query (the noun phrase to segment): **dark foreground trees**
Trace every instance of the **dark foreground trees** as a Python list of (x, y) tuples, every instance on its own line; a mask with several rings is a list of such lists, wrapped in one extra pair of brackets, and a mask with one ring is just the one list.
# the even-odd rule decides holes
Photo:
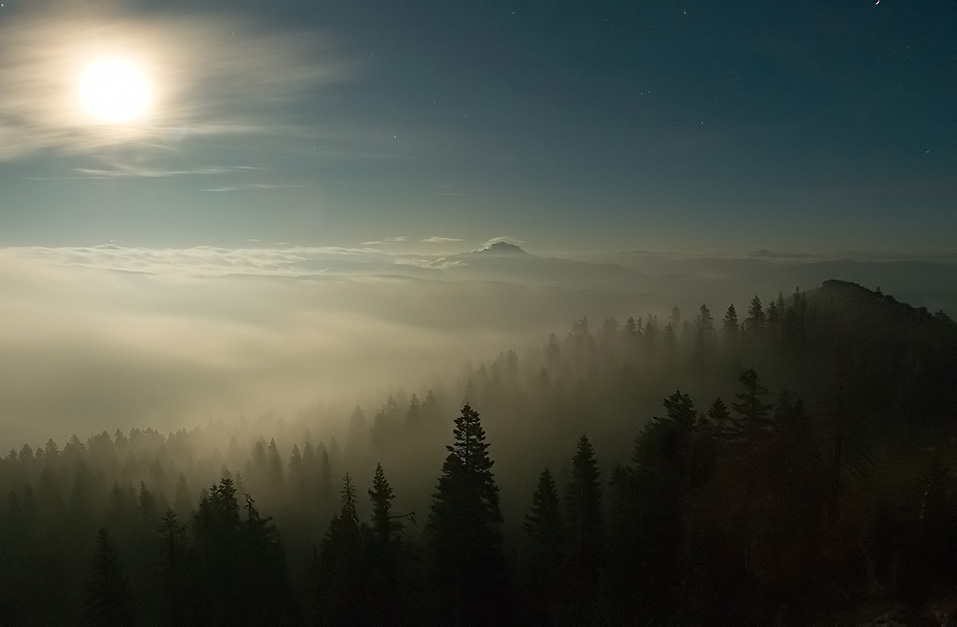
[(83, 624), (93, 627), (130, 627), (134, 621), (134, 612), (129, 582), (122, 566), (115, 546), (106, 529), (102, 528), (97, 533), (94, 561), (88, 584), (88, 598), (83, 614)]
[(499, 504), (499, 490), (492, 472), (493, 462), (488, 453), (488, 443), (478, 414), (467, 403), (455, 421), (453, 445), (447, 446), (448, 453), (434, 494), (427, 529), (427, 537), (433, 556), (432, 582), (437, 592), (435, 602), (436, 616), (441, 624), (490, 624), (508, 613), (507, 582), (501, 548), (502, 537), (500, 528), (503, 521)]

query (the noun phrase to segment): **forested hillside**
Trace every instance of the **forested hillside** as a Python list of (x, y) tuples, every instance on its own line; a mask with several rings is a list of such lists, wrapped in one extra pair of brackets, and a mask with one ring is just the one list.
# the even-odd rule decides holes
[(850, 283), (829, 281), (815, 291), (693, 311), (574, 323), (565, 337), (550, 336), (538, 348), (506, 350), (493, 362), (468, 365), (457, 376), (439, 377), (432, 389), (386, 391), (378, 408), (318, 403), (290, 419), (267, 417), (164, 433), (148, 427), (27, 445), (0, 458), (0, 619), (3, 625), (91, 624), (299, 625), (536, 624), (576, 625), (859, 624), (891, 611), (915, 621), (947, 610), (957, 584), (957, 326), (943, 312), (931, 313)]

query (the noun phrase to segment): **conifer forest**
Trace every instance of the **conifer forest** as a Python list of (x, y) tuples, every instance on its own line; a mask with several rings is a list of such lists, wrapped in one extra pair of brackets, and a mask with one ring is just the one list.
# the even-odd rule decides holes
[(925, 625), (957, 602), (957, 326), (950, 318), (851, 283), (830, 280), (817, 289), (727, 306), (599, 321), (580, 318), (563, 337), (552, 333), (533, 349), (504, 350), (495, 360), (470, 364), (445, 384), (431, 389), (390, 390), (377, 406), (317, 403), (293, 417), (266, 416), (167, 432), (144, 428), (76, 434), (64, 442), (25, 443), (0, 457), (0, 622), (15, 625), (862, 625), (882, 615), (885, 624)]

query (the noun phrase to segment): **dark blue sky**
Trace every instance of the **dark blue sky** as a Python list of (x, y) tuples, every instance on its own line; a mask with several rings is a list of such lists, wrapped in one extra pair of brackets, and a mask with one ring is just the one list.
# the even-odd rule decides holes
[(406, 236), (403, 247), (433, 235), (473, 243), (504, 234), (541, 250), (810, 250), (953, 251), (957, 220), (957, 1), (703, 2), (423, 2), (375, 1), (87, 2), (80, 12), (51, 3), (8, 0), (0, 10), (0, 39), (12, 34), (22, 50), (46, 49), (68, 32), (78, 43), (57, 53), (67, 57), (124, 32), (124, 51), (158, 60), (146, 71), (158, 92), (169, 96), (140, 133), (97, 138), (61, 119), (53, 106), (73, 106), (57, 95), (69, 81), (47, 79), (64, 71), (53, 56), (0, 55), (0, 77), (18, 96), (0, 95), (0, 231), (0, 246), (117, 243), (148, 246), (243, 245), (246, 240), (348, 246)]

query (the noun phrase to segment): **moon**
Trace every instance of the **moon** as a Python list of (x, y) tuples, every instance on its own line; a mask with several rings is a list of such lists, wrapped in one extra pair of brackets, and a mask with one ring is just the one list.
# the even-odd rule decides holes
[(84, 109), (103, 122), (111, 124), (120, 124), (127, 123), (144, 116), (149, 112), (152, 96), (151, 86), (142, 71), (130, 62), (114, 58), (96, 60), (85, 68), (80, 79), (80, 99)]

